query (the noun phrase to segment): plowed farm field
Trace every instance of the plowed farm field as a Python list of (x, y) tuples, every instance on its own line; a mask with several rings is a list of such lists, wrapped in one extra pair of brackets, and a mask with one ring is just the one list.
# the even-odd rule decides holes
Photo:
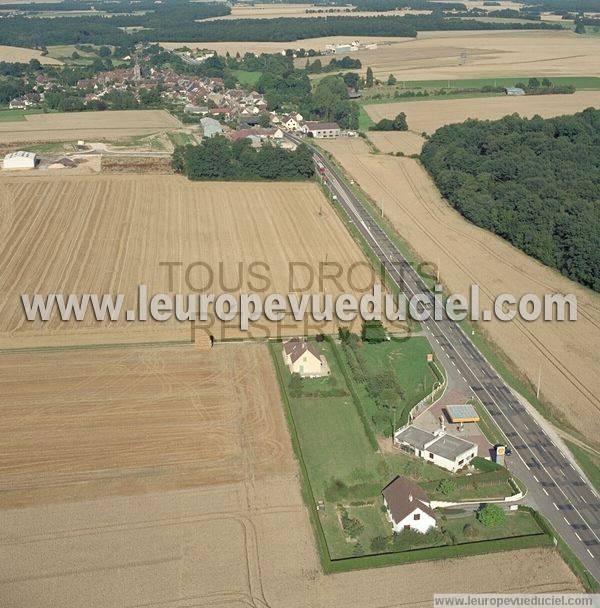
[[(70, 177), (19, 176), (2, 179), (3, 198), (0, 202), (2, 240), (0, 244), (0, 280), (4, 287), (0, 296), (0, 347), (13, 347), (182, 340), (190, 340), (190, 321), (161, 321), (127, 321), (125, 310), (138, 310), (138, 285), (145, 284), (150, 298), (155, 294), (188, 295), (257, 292), (263, 294), (297, 292), (362, 293), (375, 279), (365, 258), (315, 184), (199, 183), (177, 176), (105, 175)], [(50, 294), (99, 294), (124, 294), (124, 305), (119, 320), (97, 322), (90, 307), (83, 321), (62, 321), (56, 313), (47, 322), (26, 320), (21, 304), (21, 294)], [(308, 323), (281, 324), (257, 322), (248, 335), (264, 337), (278, 331), (287, 336), (336, 328), (308, 319)], [(203, 327), (218, 338), (241, 336), (238, 318), (227, 325), (210, 323), (211, 316)], [(341, 277), (319, 281), (319, 275), (341, 273)]]
[[(433, 592), (581, 592), (581, 586), (555, 551), (538, 549), (324, 576), (321, 571), (307, 512), (300, 493), (298, 468), (293, 456), (273, 367), (265, 344), (222, 344), (205, 353), (188, 346), (61, 350), (0, 354), (0, 388), (2, 393), (0, 439), (0, 569), (0, 598), (12, 608), (150, 606), (205, 606), (293, 608), (324, 608), (342, 603), (350, 608), (402, 606), (420, 608), (431, 603)], [(403, 580), (400, 597), (397, 582)]]
[(528, 378), (535, 385), (541, 370), (541, 396), (554, 407), (557, 414), (592, 441), (596, 441), (600, 431), (599, 414), (600, 379), (597, 373), (597, 354), (600, 337), (600, 298), (525, 255), (498, 237), (469, 223), (446, 203), (422, 166), (414, 159), (371, 154), (365, 142), (357, 139), (350, 145), (339, 140), (323, 142), (323, 146), (332, 153), (361, 188), (374, 200), (383, 204), (386, 214), (401, 236), (420, 258), (439, 265), (441, 280), (450, 292), (468, 295), (471, 284), (480, 286), (480, 309), (493, 309), (493, 299), (503, 293), (511, 293), (517, 298), (530, 293), (543, 298), (544, 294), (571, 293), (578, 297), (578, 320), (574, 322), (542, 321), (526, 322), (517, 319), (508, 323), (495, 320), (480, 323), (480, 329), (486, 333)]
[(511, 96), (494, 97), (482, 99), (429, 100), (384, 104), (366, 105), (365, 110), (376, 123), (383, 118), (393, 118), (400, 112), (406, 113), (409, 130), (418, 133), (434, 133), (439, 127), (449, 124), (462, 122), (469, 118), (494, 120), (513, 113), (517, 113), (525, 117), (531, 117), (537, 114), (545, 118), (575, 113), (590, 107), (600, 107), (600, 91), (579, 91), (569, 95)]
[(18, 143), (90, 140), (114, 140), (125, 137), (150, 134), (179, 129), (183, 126), (177, 119), (164, 110), (118, 110), (116, 111), (38, 114), (26, 115), (23, 120), (0, 122), (0, 143)]

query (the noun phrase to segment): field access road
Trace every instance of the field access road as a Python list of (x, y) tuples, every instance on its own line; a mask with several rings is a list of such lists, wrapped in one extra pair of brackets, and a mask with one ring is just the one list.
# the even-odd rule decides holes
[[(421, 322), (423, 332), (429, 339), (437, 354), (452, 374), (458, 374), (481, 401), (511, 444), (513, 454), (507, 459), (509, 468), (527, 487), (529, 503), (548, 519), (554, 528), (596, 580), (600, 581), (600, 497), (585, 479), (581, 477), (566, 457), (523, 406), (457, 323), (451, 320), (444, 311), (444, 320), (437, 321), (432, 318)], [(315, 150), (314, 159), (324, 167), (324, 181), (352, 223), (381, 263), (390, 277), (409, 298), (423, 293), (429, 302), (433, 304), (433, 296), (418, 273), (413, 268), (367, 209), (353, 193), (325, 156)]]

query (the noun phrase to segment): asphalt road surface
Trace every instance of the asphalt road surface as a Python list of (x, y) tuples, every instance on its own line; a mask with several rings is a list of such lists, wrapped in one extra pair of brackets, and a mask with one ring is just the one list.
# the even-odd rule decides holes
[[(567, 458), (512, 393), (510, 389), (473, 344), (457, 323), (448, 318), (445, 312), (443, 320), (437, 321), (432, 318), (421, 322), (424, 333), (449, 372), (457, 373), (477, 396), (511, 443), (512, 454), (508, 460), (509, 469), (528, 487), (528, 502), (549, 520), (555, 529), (594, 577), (600, 581), (600, 499), (596, 492), (571, 464)], [(378, 224), (370, 213), (354, 195), (324, 156), (315, 151), (315, 160), (324, 167), (323, 177), (332, 194), (385, 268), (389, 276), (410, 298), (421, 293), (432, 305), (434, 297), (421, 278)]]

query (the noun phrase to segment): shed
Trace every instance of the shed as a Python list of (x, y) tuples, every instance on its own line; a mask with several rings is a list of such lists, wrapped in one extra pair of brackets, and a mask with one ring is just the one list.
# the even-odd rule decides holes
[(506, 87), (505, 89), (504, 87), (505, 94), (511, 96), (516, 96), (525, 95), (525, 91), (521, 88), (517, 87)]
[(445, 406), (446, 411), (451, 422), (454, 423), (466, 423), (479, 422), (480, 418), (477, 412), (473, 406), (469, 404), (462, 405), (451, 405)]

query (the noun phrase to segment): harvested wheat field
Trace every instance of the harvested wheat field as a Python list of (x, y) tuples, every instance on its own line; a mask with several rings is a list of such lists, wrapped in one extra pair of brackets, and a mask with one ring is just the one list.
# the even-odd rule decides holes
[(400, 152), (406, 155), (419, 154), (425, 141), (421, 135), (410, 131), (402, 132), (369, 131), (367, 134), (368, 139), (375, 145), (380, 152), (387, 154), (391, 154)]
[[(211, 49), (223, 55), (228, 52), (233, 55), (237, 53), (243, 54), (247, 52), (258, 54), (263, 53), (276, 53), (288, 49), (306, 49), (325, 50), (326, 45), (333, 44), (348, 44), (355, 40), (365, 44), (374, 43), (381, 43), (386, 44), (412, 40), (412, 38), (390, 38), (359, 36), (333, 36), (331, 37), (311, 38), (294, 41), (280, 42), (261, 41), (257, 42), (249, 41), (203, 42), (159, 42), (161, 46), (169, 50), (180, 48), (186, 46), (190, 48)], [(305, 58), (302, 67), (306, 62)], [(358, 53), (352, 53), (353, 56)]]
[(48, 56), (43, 56), (40, 51), (28, 48), (0, 45), (0, 61), (26, 63), (33, 59), (39, 60), (41, 64), (54, 65), (62, 65), (62, 62)]
[(0, 392), (5, 398), (0, 406), (3, 423), (0, 432), (0, 508), (77, 500), (115, 494), (129, 494), (242, 481), (249, 472), (256, 477), (295, 471), (271, 360), (265, 345), (255, 343), (218, 347), (203, 353), (193, 345), (49, 350), (0, 354)]
[(372, 199), (383, 202), (386, 214), (404, 239), (422, 259), (440, 264), (440, 276), (448, 291), (468, 295), (470, 284), (479, 284), (481, 291), (480, 309), (492, 308), (491, 300), (501, 293), (511, 293), (517, 298), (525, 294), (574, 293), (578, 300), (578, 320), (574, 322), (514, 321), (506, 324), (496, 320), (480, 324), (481, 329), (501, 348), (532, 383), (536, 384), (540, 365), (542, 377), (541, 396), (554, 407), (558, 415), (592, 441), (597, 441), (600, 425), (598, 414), (600, 406), (600, 379), (597, 373), (597, 355), (600, 336), (600, 297), (535, 261), (494, 235), (467, 222), (444, 201), (423, 167), (416, 160), (371, 154), (363, 141), (355, 141), (350, 149), (342, 141), (331, 141), (321, 144), (334, 154), (348, 172)]
[(545, 118), (582, 111), (588, 107), (600, 107), (600, 91), (582, 91), (567, 95), (508, 96), (485, 98), (416, 101), (365, 106), (367, 113), (376, 122), (384, 118), (393, 118), (401, 111), (406, 113), (408, 126), (411, 131), (433, 133), (440, 127), (449, 124), (461, 122), (469, 118), (486, 119), (494, 120), (513, 113), (517, 113), (527, 118), (537, 114)]
[[(314, 183), (219, 183), (193, 182), (176, 175), (20, 176), (1, 178), (5, 196), (2, 207), (4, 237), (0, 246), (0, 281), (4, 287), (0, 296), (0, 347), (190, 340), (190, 322), (174, 320), (126, 322), (124, 311), (137, 308), (138, 284), (147, 284), (148, 294), (236, 293), (247, 292), (286, 294), (291, 291), (363, 294), (376, 279), (360, 250)], [(123, 311), (118, 321), (95, 322), (91, 308), (84, 321), (61, 321), (56, 314), (47, 322), (27, 322), (21, 306), (20, 294), (124, 294)], [(258, 322), (247, 335), (262, 336), (277, 330), (286, 335), (336, 329), (331, 325), (309, 320), (309, 324)], [(229, 324), (204, 324), (217, 338), (240, 336), (239, 321), (235, 319)], [(318, 283), (320, 263), (327, 263), (323, 274), (335, 274), (339, 263), (343, 276)], [(174, 264), (170, 283), (168, 261)]]
[[(255, 4), (253, 5), (233, 5), (230, 15), (211, 18), (205, 21), (218, 20), (248, 19), (301, 18), (315, 18), (347, 15), (356, 17), (381, 16), (382, 12), (374, 11), (353, 12), (352, 6), (341, 6), (337, 7), (306, 4)], [(431, 14), (431, 10), (397, 9), (386, 13), (391, 15), (398, 16), (421, 14)]]
[[(532, 76), (600, 76), (600, 64), (597, 59), (600, 54), (600, 38), (579, 36), (570, 31), (472, 31), (419, 32), (417, 38), (397, 39), (396, 43), (380, 47), (375, 50), (362, 50), (351, 54), (352, 58), (361, 59), (363, 73), (371, 66), (376, 78), (384, 80), (392, 73), (401, 81), (432, 80), (505, 77), (526, 78)], [(466, 62), (460, 58), (463, 51), (467, 52)], [(303, 48), (311, 48), (302, 41)], [(328, 61), (324, 56), (322, 63)], [(297, 64), (303, 65), (298, 59)]]
[[(3, 423), (0, 433), (0, 524), (2, 528), (0, 598), (11, 608), (80, 608), (110, 608), (141, 605), (318, 608), (341, 604), (354, 608), (385, 608), (398, 605), (420, 607), (430, 602), (434, 590), (486, 592), (581, 592), (581, 586), (555, 551), (539, 549), (325, 576), (321, 573), (309, 520), (299, 489), (299, 474), (287, 433), (275, 374), (265, 344), (220, 344), (205, 354), (188, 347), (89, 349), (0, 354), (0, 385), (6, 398), (0, 406)], [(396, 581), (403, 580), (400, 596)]]
[(120, 110), (116, 111), (58, 113), (25, 115), (23, 120), (12, 122), (0, 122), (0, 143), (48, 142), (87, 139), (106, 139), (115, 140), (120, 138), (181, 129), (183, 125), (174, 117), (164, 110)]

